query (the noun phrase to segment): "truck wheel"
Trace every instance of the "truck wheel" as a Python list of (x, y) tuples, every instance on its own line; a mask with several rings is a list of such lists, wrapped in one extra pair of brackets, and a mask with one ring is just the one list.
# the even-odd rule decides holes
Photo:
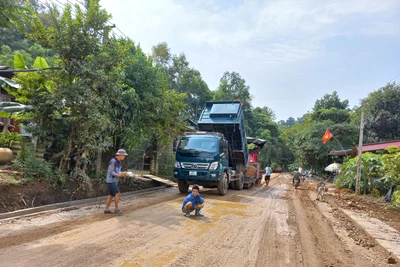
[(178, 186), (180, 193), (187, 193), (188, 191), (189, 186), (186, 182), (186, 180), (180, 179), (178, 179)]
[(217, 188), (218, 194), (223, 196), (227, 193), (228, 185), (228, 178), (226, 173), (224, 173), (221, 179), (221, 180), (218, 181)]
[(233, 181), (229, 183), (229, 189), (235, 189), (235, 181)]
[(244, 185), (244, 176), (243, 172), (240, 172), (240, 179), (235, 181), (235, 186), (236, 190), (242, 190)]
[(247, 183), (245, 184), (244, 184), (243, 188), (245, 189), (249, 189), (252, 185), (252, 183)]

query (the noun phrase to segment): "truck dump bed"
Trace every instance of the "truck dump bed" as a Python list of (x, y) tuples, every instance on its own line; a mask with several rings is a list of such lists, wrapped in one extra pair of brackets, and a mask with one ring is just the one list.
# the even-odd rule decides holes
[(243, 107), (240, 101), (216, 101), (212, 102), (207, 102), (198, 122), (198, 126), (200, 131), (218, 132), (223, 134), (228, 141), (230, 157), (230, 167), (243, 171), (245, 170), (248, 163), (248, 153), (247, 142), (244, 127)]

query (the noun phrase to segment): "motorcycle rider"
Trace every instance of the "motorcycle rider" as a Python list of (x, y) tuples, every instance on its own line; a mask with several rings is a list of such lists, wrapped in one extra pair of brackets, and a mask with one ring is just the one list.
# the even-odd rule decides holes
[(301, 174), (298, 170), (298, 168), (295, 168), (295, 171), (293, 172), (292, 181), (293, 186), (295, 183), (294, 184), (295, 178), (299, 178), (300, 179)]

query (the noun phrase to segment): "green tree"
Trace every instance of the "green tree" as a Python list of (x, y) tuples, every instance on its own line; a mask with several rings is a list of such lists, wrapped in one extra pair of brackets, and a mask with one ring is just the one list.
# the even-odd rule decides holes
[(376, 91), (372, 92), (365, 100), (366, 101), (365, 108), (365, 137), (366, 141), (375, 142), (400, 139), (400, 114), (399, 110), (400, 96), (400, 85), (396, 85), (396, 83), (390, 83)]
[(250, 117), (246, 118), (247, 123), (246, 132), (247, 136), (250, 136), (262, 139), (264, 139), (266, 142), (263, 148), (260, 153), (260, 161), (263, 165), (272, 164), (276, 164), (280, 165), (284, 170), (288, 164), (291, 160), (292, 156), (290, 151), (283, 141), (280, 137), (280, 132), (278, 124), (274, 121), (275, 117), (274, 112), (270, 108), (266, 107), (257, 107), (253, 109), (252, 108)]
[(25, 35), (21, 33), (14, 29), (8, 28), (0, 28), (0, 44), (6, 45), (10, 47), (11, 50), (23, 50), (27, 51), (32, 44), (32, 41), (26, 39)]
[(250, 118), (246, 118), (248, 127), (245, 132), (250, 136), (252, 136), (265, 139), (267, 135), (268, 136), (279, 137), (278, 124), (274, 120), (275, 116), (274, 112), (268, 107), (257, 107), (252, 109)]
[(293, 117), (289, 117), (286, 121), (282, 120), (281, 120), (277, 123), (282, 126), (293, 126), (296, 122), (296, 121)]
[(328, 109), (332, 108), (341, 109), (347, 109), (348, 107), (348, 100), (341, 101), (336, 91), (335, 91), (331, 94), (326, 94), (320, 99), (316, 101), (313, 110), (313, 112), (315, 112), (321, 109)]
[[(381, 192), (385, 191), (388, 188), (387, 184), (381, 182), (379, 178), (379, 170), (382, 165), (381, 159), (381, 155), (368, 152), (362, 154), (362, 164), (361, 181), (360, 185), (361, 189), (365, 194), (370, 192), (374, 188), (380, 189)], [(339, 188), (349, 188), (355, 190), (357, 169), (357, 164), (358, 158), (354, 157), (346, 161), (342, 167), (340, 174), (338, 178), (335, 182)]]
[(156, 66), (161, 67), (165, 69), (164, 73), (166, 73), (170, 65), (172, 57), (172, 55), (169, 48), (167, 43), (166, 42), (162, 42), (152, 47), (152, 51), (151, 58), (155, 64)]
[(246, 83), (245, 79), (242, 78), (239, 73), (233, 72), (225, 72), (220, 80), (220, 83), (216, 91), (213, 91), (213, 101), (222, 100), (240, 100), (243, 104), (244, 115), (245, 123), (245, 130), (251, 134), (251, 127), (249, 127), (249, 122), (253, 120), (252, 115), (252, 107), (251, 102), (250, 87)]
[(103, 149), (103, 136), (113, 124), (110, 118), (114, 107), (114, 103), (120, 104), (122, 96), (120, 85), (122, 69), (120, 63), (122, 59), (122, 53), (117, 41), (113, 39), (103, 45), (103, 34), (110, 16), (105, 10), (101, 8), (97, 0), (86, 0), (84, 10), (78, 5), (73, 6), (76, 14), (72, 15), (73, 7), (69, 5), (60, 13), (55, 6), (49, 7), (52, 27), (46, 27), (39, 18), (35, 17), (30, 26), (32, 31), (27, 35), (45, 48), (55, 51), (62, 61), (62, 70), (50, 73), (18, 74), (18, 82), (24, 86), (20, 92), (19, 101), (32, 104), (35, 108), (30, 120), (35, 123), (32, 130), (44, 140), (53, 143), (66, 140), (65, 144), (62, 148), (63, 154), (60, 163), (60, 169), (68, 169), (85, 170), (87, 166), (87, 161), (81, 162), (81, 156), (85, 156), (90, 152), (96, 152)]
[(22, 1), (8, 0), (2, 0), (0, 3), (0, 27), (5, 28), (23, 28), (32, 10), (27, 6), (24, 5)]
[(251, 103), (250, 86), (246, 85), (246, 81), (241, 77), (239, 73), (235, 72), (225, 72), (220, 80), (220, 83), (217, 89), (214, 93), (213, 100), (233, 100), (240, 99), (244, 106), (245, 111), (251, 110)]
[(184, 102), (187, 107), (185, 111), (186, 116), (196, 121), (205, 105), (205, 102), (212, 99), (211, 92), (202, 77), (199, 71), (193, 68), (190, 68), (189, 63), (184, 54), (182, 53), (178, 55), (172, 55), (167, 43), (163, 42), (158, 44), (152, 48), (152, 53), (151, 57), (156, 67), (160, 69), (164, 74), (168, 81), (168, 88), (170, 89), (186, 95)]
[[(340, 150), (343, 148), (348, 148), (353, 146), (357, 140), (357, 136), (358, 130), (356, 126), (349, 124), (333, 124), (329, 121), (323, 122), (310, 122), (302, 124), (296, 123), (293, 127), (288, 127), (283, 130), (283, 139), (294, 155), (296, 164), (307, 168), (311, 168), (314, 170), (323, 171), (324, 167), (328, 165), (328, 155), (330, 150)], [(323, 144), (321, 139), (326, 129), (330, 129), (338, 142), (331, 141), (325, 144)]]
[(382, 168), (381, 166), (380, 172), (382, 179), (386, 182), (391, 185), (400, 185), (400, 148), (395, 146), (394, 147), (390, 147), (385, 150), (389, 153), (387, 153), (381, 156)]
[(14, 64), (13, 58), (14, 58), (12, 51), (12, 49), (7, 45), (2, 45), (0, 48), (1, 49), (0, 60), (0, 64), (6, 66), (10, 67), (12, 68)]
[(335, 123), (339, 123), (344, 122), (349, 118), (348, 100), (341, 101), (336, 91), (331, 94), (326, 94), (320, 99), (315, 102), (312, 113), (312, 119), (315, 121), (324, 121), (329, 120)]
[(146, 140), (156, 139), (158, 143), (165, 144), (171, 141), (174, 136), (183, 128), (183, 123), (180, 118), (185, 106), (184, 100), (186, 96), (174, 90), (167, 90), (168, 81), (158, 67), (153, 67), (152, 58), (148, 58), (139, 47), (129, 40), (125, 40), (122, 44), (126, 47), (124, 57), (124, 67), (125, 71), (123, 95), (121, 108), (114, 110), (117, 111), (113, 115), (113, 119), (118, 127), (113, 127), (114, 131), (113, 136), (122, 136), (123, 143), (130, 147), (134, 147)]

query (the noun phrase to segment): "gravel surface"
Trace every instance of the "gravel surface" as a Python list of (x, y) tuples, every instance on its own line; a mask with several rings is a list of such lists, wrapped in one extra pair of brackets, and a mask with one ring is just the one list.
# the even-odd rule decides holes
[(103, 215), (104, 203), (76, 208), (72, 208), (67, 211), (54, 211), (33, 217), (0, 221), (0, 266), (7, 266), (256, 266), (386, 266), (388, 254), (371, 240), (365, 241), (366, 246), (358, 245), (352, 235), (360, 236), (365, 239), (364, 233), (355, 226), (347, 228), (342, 223), (348, 223), (345, 213), (335, 212), (329, 204), (315, 201), (314, 191), (305, 183), (295, 190), (291, 184), (291, 179), (288, 174), (274, 175), (269, 185), (254, 186), (247, 190), (228, 190), (227, 196), (218, 196), (216, 189), (205, 189), (200, 192), (205, 201), (204, 217), (194, 217), (186, 218), (180, 210), (184, 196), (178, 193), (177, 188), (168, 188), (142, 195), (121, 198), (120, 208), (124, 211), (123, 216)]

